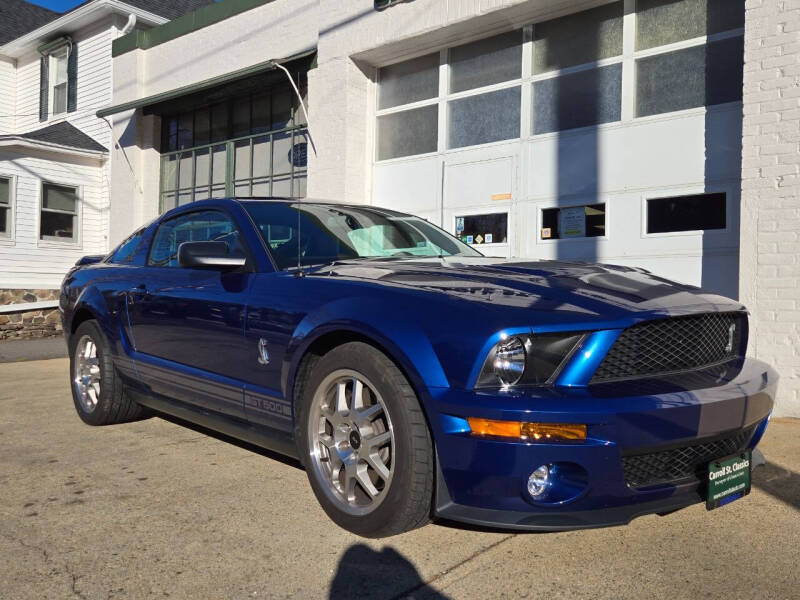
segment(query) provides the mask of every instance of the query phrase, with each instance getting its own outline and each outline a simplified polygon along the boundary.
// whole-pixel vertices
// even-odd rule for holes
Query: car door
[[[245,361],[244,324],[248,292],[254,275],[248,267],[232,272],[179,267],[177,258],[178,248],[183,241],[227,241],[231,253],[249,253],[248,248],[231,216],[221,210],[207,209],[182,213],[160,224],[155,232],[145,268],[138,270],[139,276],[128,293],[128,312],[136,365],[140,381],[154,392],[207,409],[243,418],[243,374]]]

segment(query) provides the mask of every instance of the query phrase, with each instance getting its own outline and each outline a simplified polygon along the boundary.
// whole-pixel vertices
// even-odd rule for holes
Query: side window
[[[148,260],[147,266],[178,267],[178,249],[181,243],[191,241],[223,241],[227,243],[231,253],[240,254],[244,252],[239,233],[229,216],[217,211],[199,211],[180,215],[162,223],[155,234]]]
[[[107,260],[108,263],[117,264],[126,264],[130,263],[139,247],[141,243],[144,229],[140,229],[131,235],[116,248],[111,254]]]

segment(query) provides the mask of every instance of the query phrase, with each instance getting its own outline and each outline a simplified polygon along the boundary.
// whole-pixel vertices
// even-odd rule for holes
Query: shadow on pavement
[[[756,487],[777,499],[791,506],[797,510],[800,510],[800,474],[794,472],[783,467],[767,462],[764,466],[757,469],[753,472],[753,479],[752,484]]]
[[[163,413],[156,413],[157,417],[182,427],[189,429],[216,439],[236,446],[243,449],[296,468],[303,470],[302,464],[297,460],[279,453],[261,447],[226,435],[185,420]]]
[[[393,548],[387,546],[378,552],[363,544],[356,544],[348,548],[339,561],[338,568],[329,591],[329,599],[334,600],[357,598],[390,598],[421,597],[439,600],[447,600],[447,597],[425,583],[412,563]]]

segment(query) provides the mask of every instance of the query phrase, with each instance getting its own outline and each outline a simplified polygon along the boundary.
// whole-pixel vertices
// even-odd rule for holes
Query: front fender
[[[297,325],[287,348],[284,388],[288,399],[293,397],[295,376],[301,360],[310,346],[324,335],[339,331],[353,333],[368,338],[386,350],[411,379],[416,390],[423,393],[427,387],[448,388],[450,385],[441,364],[427,335],[417,323],[410,311],[392,305],[391,309],[376,299],[364,297],[351,297],[331,302],[310,313]]]
[[[72,322],[76,314],[83,310],[87,310],[98,323],[113,349],[115,340],[118,338],[117,331],[114,325],[114,319],[102,294],[95,286],[87,286],[80,293],[74,305],[69,319],[69,323],[65,323],[65,334],[69,334],[72,329]]]

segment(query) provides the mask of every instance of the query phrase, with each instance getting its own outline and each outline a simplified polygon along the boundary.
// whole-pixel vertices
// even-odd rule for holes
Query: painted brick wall
[[[800,417],[800,0],[747,0],[745,48],[741,237],[740,268],[740,297],[752,312],[750,353],[776,366],[782,378],[775,415]]]

